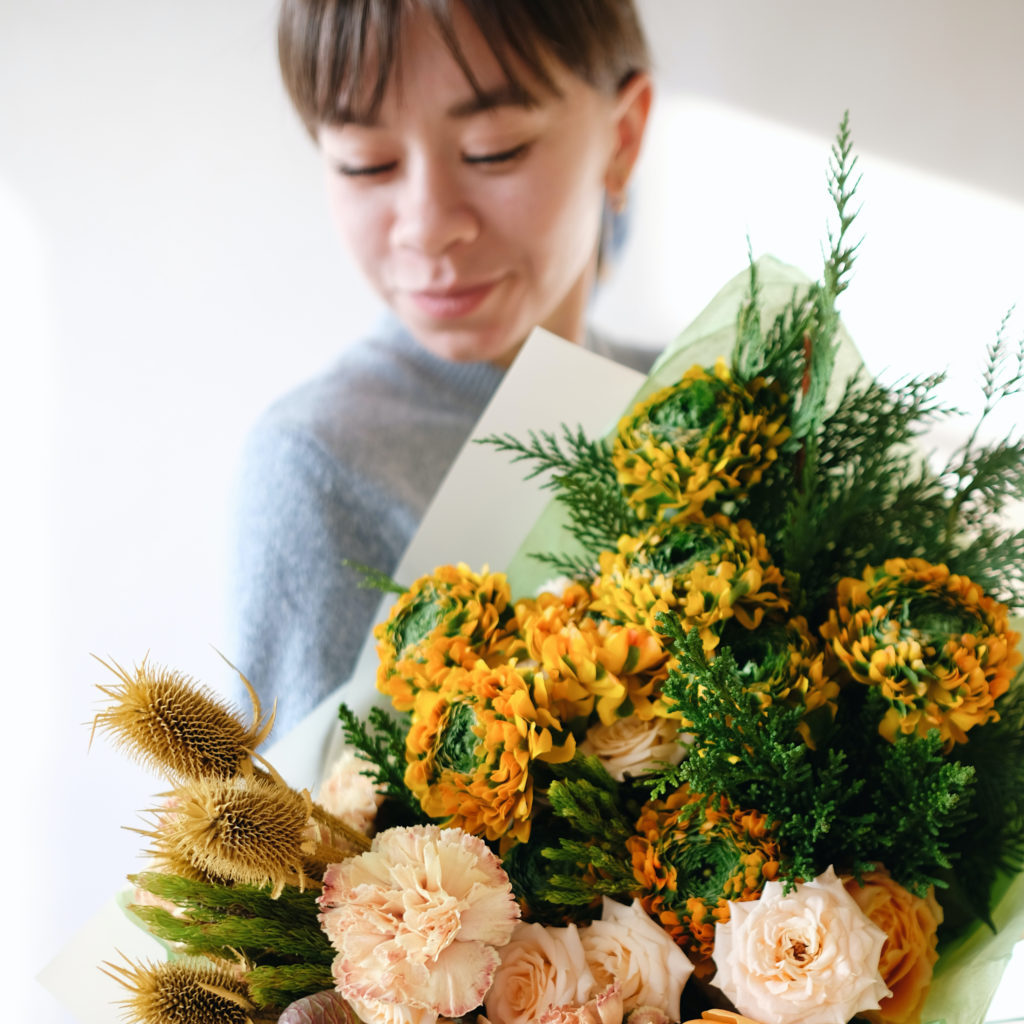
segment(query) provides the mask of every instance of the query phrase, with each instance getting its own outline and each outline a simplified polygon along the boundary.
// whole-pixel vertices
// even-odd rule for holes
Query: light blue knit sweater
[[[267,708],[277,699],[276,735],[282,736],[349,676],[379,606],[380,594],[360,587],[358,573],[344,564],[347,559],[392,574],[445,474],[501,380],[501,371],[486,363],[458,364],[438,359],[417,345],[394,320],[388,320],[374,336],[348,347],[331,369],[277,401],[258,421],[247,439],[237,486],[237,514],[231,600],[235,639],[229,657],[253,684]],[[656,353],[590,336],[586,347],[646,372]]]

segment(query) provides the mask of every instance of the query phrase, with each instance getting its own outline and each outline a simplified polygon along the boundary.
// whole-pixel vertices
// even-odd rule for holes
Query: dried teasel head
[[[245,984],[231,968],[200,959],[186,958],[163,963],[127,962],[127,967],[107,962],[101,970],[129,990],[130,997],[118,1001],[123,1008],[123,1019],[130,1024],[209,1024],[212,1020],[222,1024],[253,1024],[252,1012],[256,1009],[248,998]]]
[[[146,659],[130,673],[116,663],[110,664],[98,659],[119,678],[119,684],[97,687],[111,702],[94,717],[93,728],[112,735],[115,744],[141,763],[175,781],[193,780],[209,776],[224,778],[251,773],[253,769],[253,750],[267,738],[273,724],[273,711],[263,719],[259,700],[248,680],[241,676],[252,701],[254,718],[248,727],[229,706],[215,698],[209,690],[181,673],[150,665]]]
[[[161,812],[158,828],[142,833],[155,842],[150,852],[160,864],[185,864],[204,876],[257,887],[271,886],[276,897],[286,885],[318,884],[306,875],[309,827],[312,806],[308,793],[294,791],[272,777],[256,773],[248,778],[198,780],[173,792],[173,813]]]

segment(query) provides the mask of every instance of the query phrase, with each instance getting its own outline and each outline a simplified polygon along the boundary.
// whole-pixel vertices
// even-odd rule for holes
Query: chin
[[[421,346],[436,356],[456,363],[490,362],[506,367],[511,362],[521,346],[523,340],[504,334],[489,334],[477,331],[456,331],[418,330],[411,328],[413,334]]]

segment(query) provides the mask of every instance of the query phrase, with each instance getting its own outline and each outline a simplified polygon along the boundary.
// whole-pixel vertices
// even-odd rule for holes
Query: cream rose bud
[[[584,950],[576,926],[548,927],[535,923],[519,923],[514,929],[511,939],[500,951],[500,962],[484,1001],[486,1015],[491,1024],[534,1024],[549,1011],[563,1006],[578,1006],[587,1002],[598,988],[586,961]]]
[[[320,785],[315,797],[318,804],[356,830],[365,833],[371,832],[383,796],[374,782],[365,772],[370,767],[367,761],[360,757],[352,747],[345,747]]]
[[[616,719],[610,726],[598,723],[590,727],[578,748],[584,753],[597,756],[611,776],[618,781],[623,781],[627,774],[637,777],[650,773],[664,763],[675,765],[682,761],[686,753],[686,745],[690,738],[687,734],[679,734],[677,720],[657,718],[644,721],[634,714]]]
[[[640,1007],[656,1008],[664,1012],[669,1020],[678,1020],[682,990],[693,969],[693,965],[665,930],[651,919],[637,900],[626,906],[604,896],[601,917],[579,931],[589,968],[600,986],[615,980],[620,986],[624,1008],[627,1013]]]
[[[759,900],[730,903],[730,921],[716,924],[713,960],[718,970],[713,982],[742,1013],[751,1015],[764,1024],[845,1024],[859,1012],[878,1009],[880,1000],[890,994],[879,972],[879,958],[886,934],[865,916],[830,867],[823,874],[785,894],[780,882],[767,882]]]

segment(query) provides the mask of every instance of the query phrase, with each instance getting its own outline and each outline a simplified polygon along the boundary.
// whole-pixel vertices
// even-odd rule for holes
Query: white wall
[[[156,787],[98,740],[87,751],[96,684],[108,678],[89,652],[131,663],[146,654],[220,686],[227,675],[209,645],[227,645],[223,603],[230,479],[244,428],[276,393],[313,372],[371,320],[374,310],[329,232],[314,151],[288,109],[274,73],[272,0],[144,4],[125,0],[0,0],[0,405],[5,483],[2,630],[5,650],[7,731],[3,765],[16,802],[5,833],[5,879],[16,881],[15,915],[34,918],[14,971],[27,979],[137,865],[138,837],[123,831]],[[665,340],[678,331],[744,262],[747,243],[815,272],[828,207],[823,174],[835,125],[848,107],[861,160],[864,244],[843,312],[872,369],[906,373],[950,366],[957,383],[975,376],[1004,310],[1024,296],[1024,68],[1017,51],[1024,32],[1024,6],[1015,0],[865,2],[647,0],[643,5],[657,53],[662,94],[633,202],[636,225],[621,274],[599,303],[599,320],[631,337]],[[24,1020],[65,1020],[49,996],[26,981]]]

